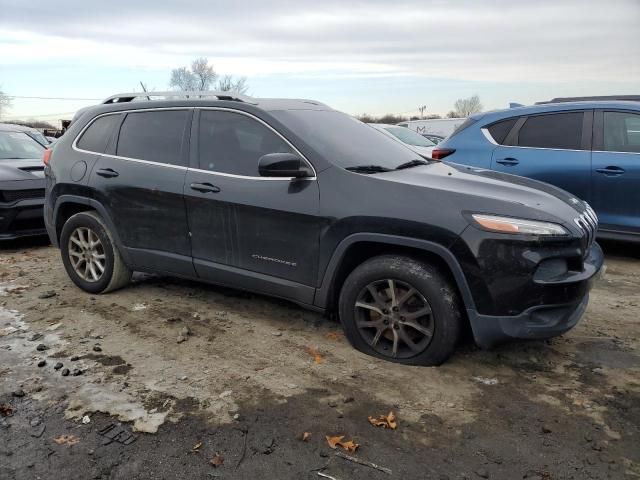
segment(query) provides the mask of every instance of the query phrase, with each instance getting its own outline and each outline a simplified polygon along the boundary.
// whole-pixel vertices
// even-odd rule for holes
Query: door
[[[119,127],[116,143],[110,152],[100,157],[92,172],[90,184],[96,191],[100,201],[106,208],[123,244],[136,267],[187,275],[195,275],[192,263],[183,188],[188,158],[188,141],[187,128],[193,111],[186,109],[162,109],[127,113]]]
[[[185,196],[188,212],[194,262],[198,275],[215,282],[258,291],[311,303],[317,270],[319,231],[318,215],[319,205],[319,192],[316,177],[298,179],[271,177],[261,177],[258,172],[258,161],[261,156],[271,153],[299,153],[281,136],[258,118],[243,112],[221,109],[203,109],[197,113],[192,163],[195,167],[188,171],[185,183]]]
[[[595,115],[592,172],[593,197],[592,205],[599,216],[601,230],[630,231],[640,234],[640,112],[624,111],[606,111],[598,110]]]
[[[590,201],[591,139],[592,111],[580,111],[578,112],[563,112],[521,117],[506,138],[504,144],[495,148],[492,157],[492,169],[503,172],[531,178],[555,185],[584,200]]]

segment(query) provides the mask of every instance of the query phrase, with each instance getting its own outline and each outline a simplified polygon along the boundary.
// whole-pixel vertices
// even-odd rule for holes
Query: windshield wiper
[[[392,171],[392,169],[377,165],[359,165],[357,166],[346,167],[346,171],[347,170],[358,173],[380,173]]]
[[[429,163],[428,161],[424,160],[415,159],[402,164],[396,167],[395,170],[400,170],[414,167],[422,165],[428,165]]]

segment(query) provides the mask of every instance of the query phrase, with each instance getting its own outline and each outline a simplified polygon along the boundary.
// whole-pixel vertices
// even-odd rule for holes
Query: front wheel
[[[122,287],[128,283],[131,277],[131,271],[124,262],[107,228],[102,219],[96,212],[88,211],[78,213],[70,217],[63,226],[60,239],[60,247],[63,263],[69,276],[78,287],[90,293],[105,293]]]
[[[455,349],[461,330],[461,312],[457,292],[445,276],[436,268],[426,263],[404,256],[386,255],[372,258],[360,265],[348,276],[342,288],[339,303],[340,316],[347,338],[356,349],[373,356],[400,363],[418,365],[439,365],[449,358]]]

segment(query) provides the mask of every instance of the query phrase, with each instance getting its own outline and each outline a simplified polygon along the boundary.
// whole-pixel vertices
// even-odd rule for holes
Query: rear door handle
[[[610,176],[616,176],[621,175],[625,173],[625,170],[619,167],[615,166],[607,166],[609,167],[596,169],[596,172]]]
[[[96,174],[105,178],[111,178],[119,176],[118,172],[110,168],[105,168],[107,169],[100,169],[96,171]]]
[[[220,192],[220,188],[209,183],[191,183],[190,188],[196,191],[203,193],[216,193]]]
[[[502,159],[496,160],[496,163],[503,165],[506,165],[511,166],[519,164],[519,162],[517,159],[513,158],[506,158]]]

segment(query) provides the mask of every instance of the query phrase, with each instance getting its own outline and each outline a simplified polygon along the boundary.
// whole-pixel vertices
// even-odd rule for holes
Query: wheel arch
[[[431,241],[385,234],[365,233],[358,233],[345,238],[336,248],[326,268],[321,285],[316,291],[314,299],[314,305],[326,311],[336,311],[337,300],[343,284],[347,277],[358,265],[375,256],[387,254],[402,254],[428,262],[440,268],[449,278],[458,291],[463,302],[465,309],[475,309],[475,305],[467,282],[461,267],[454,255],[446,247]]]
[[[118,248],[123,259],[127,265],[131,265],[126,249],[123,247],[114,224],[105,207],[97,200],[75,195],[61,195],[57,200],[54,208],[53,217],[53,223],[55,236],[52,240],[55,245],[58,246],[60,237],[64,224],[71,216],[84,211],[96,211],[100,216],[108,228],[111,235]]]

